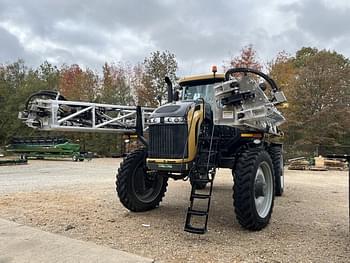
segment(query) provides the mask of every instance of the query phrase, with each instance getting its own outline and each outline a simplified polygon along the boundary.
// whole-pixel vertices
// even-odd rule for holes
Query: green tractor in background
[[[20,155],[22,159],[34,158],[38,159],[53,158],[70,158],[74,161],[84,161],[84,155],[80,151],[80,145],[75,143],[70,142],[68,139],[55,137],[15,137],[11,139],[10,144],[5,147],[7,152],[14,153]]]

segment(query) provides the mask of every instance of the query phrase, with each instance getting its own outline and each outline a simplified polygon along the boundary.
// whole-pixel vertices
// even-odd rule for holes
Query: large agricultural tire
[[[259,231],[268,224],[272,213],[274,201],[274,188],[273,167],[271,159],[268,153],[261,149],[250,149],[241,153],[236,163],[233,173],[234,177],[233,196],[236,217],[241,226],[249,230]]]
[[[282,145],[272,145],[269,150],[270,155],[272,160],[274,172],[275,182],[275,195],[278,196],[282,196],[284,191],[284,167],[282,149]]]
[[[159,204],[164,196],[167,188],[168,177],[159,173],[155,174],[148,174],[145,163],[147,154],[146,150],[143,149],[137,150],[127,155],[121,164],[116,177],[116,191],[121,202],[128,210],[135,212],[141,212],[150,210],[156,208]]]

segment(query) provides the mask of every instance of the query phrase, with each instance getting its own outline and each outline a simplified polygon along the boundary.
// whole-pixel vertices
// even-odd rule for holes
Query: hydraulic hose
[[[225,76],[225,80],[228,81],[230,77],[233,73],[252,73],[261,77],[267,81],[271,87],[273,92],[279,91],[279,89],[277,85],[273,79],[272,79],[267,75],[257,70],[249,68],[242,68],[238,67],[240,68],[232,68],[226,71]]]
[[[34,97],[39,97],[43,96],[47,97],[51,99],[56,99],[58,95],[58,100],[67,100],[61,95],[56,91],[44,90],[42,91],[41,91],[34,93],[26,100],[25,107],[28,111],[28,108],[29,104]]]

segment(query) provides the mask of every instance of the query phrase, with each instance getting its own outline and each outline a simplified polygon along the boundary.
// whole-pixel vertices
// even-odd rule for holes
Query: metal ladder
[[[213,187],[213,183],[216,171],[216,160],[218,152],[217,150],[219,138],[215,138],[211,135],[210,141],[210,145],[209,150],[199,149],[198,154],[197,161],[195,165],[195,172],[205,172],[205,178],[196,178],[196,177],[192,179],[192,186],[190,198],[190,204],[187,210],[185,226],[184,231],[197,234],[202,234],[206,233],[210,206]],[[206,190],[206,193],[199,193],[196,187],[196,183],[209,183],[209,189]],[[194,209],[194,204],[196,200],[206,200],[205,209],[199,209],[201,210]],[[200,217],[204,218],[203,226],[199,227],[192,225],[192,221],[193,217]],[[199,157],[204,154],[208,157],[204,160]]]

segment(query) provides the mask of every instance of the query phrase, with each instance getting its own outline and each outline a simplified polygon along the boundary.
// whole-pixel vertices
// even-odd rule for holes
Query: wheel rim
[[[261,218],[265,218],[269,213],[271,207],[273,196],[273,182],[272,173],[268,163],[264,162],[262,162],[259,166],[257,170],[254,182],[254,195],[256,211]]]
[[[146,203],[152,202],[153,201],[157,198],[161,191],[163,183],[163,177],[157,173],[149,174],[148,174],[146,168],[145,170],[142,164],[144,163],[142,161],[134,171],[132,178],[132,189],[135,195],[139,201]]]
[[[280,187],[283,191],[284,189],[284,176],[281,176],[280,179],[280,183],[281,183]]]
[[[283,159],[281,156],[280,165],[281,172],[280,179],[280,186],[283,191],[284,187],[284,166]]]

